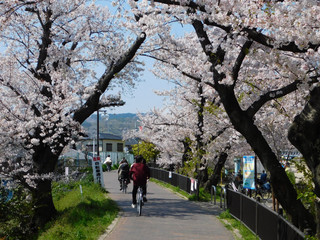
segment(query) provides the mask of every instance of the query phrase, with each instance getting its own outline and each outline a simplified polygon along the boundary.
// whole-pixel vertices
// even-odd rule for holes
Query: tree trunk
[[[198,175],[199,187],[203,187],[204,185],[208,180],[208,166],[206,165],[201,165],[200,163],[200,168],[198,170]]]
[[[30,189],[32,194],[34,205],[35,214],[33,220],[33,224],[35,228],[42,227],[51,219],[55,216],[56,212],[53,202],[51,188],[51,180],[46,179],[42,179],[41,175],[49,174],[53,173],[59,157],[64,147],[68,145],[68,140],[71,135],[68,131],[72,131],[75,130],[66,128],[59,136],[58,143],[42,143],[42,137],[38,136],[40,140],[41,144],[37,146],[34,146],[33,162],[34,166],[33,173],[40,176],[40,178],[36,180],[36,187]],[[105,92],[114,76],[118,73],[134,58],[137,51],[146,38],[146,33],[141,33],[136,40],[128,50],[122,54],[122,56],[107,69],[96,84],[94,91],[83,105],[73,112],[73,120],[81,124],[94,112],[100,108],[105,107],[118,106],[123,105],[123,102],[118,100],[114,102],[112,101],[108,104],[99,105],[101,95]],[[35,132],[41,133],[37,128]],[[43,92],[44,96],[49,93]]]
[[[46,223],[47,223],[55,217],[57,213],[57,211],[54,205],[52,197],[52,178],[41,178],[41,177],[35,180],[36,187],[30,189],[32,196],[32,198],[34,209],[32,221],[32,225],[35,229],[35,231],[44,227]],[[52,152],[50,147],[46,145],[40,145],[35,148],[35,154],[33,155],[34,171],[36,174],[41,175],[51,174],[53,173],[58,162],[58,159],[64,147],[57,147],[55,153]],[[63,146],[68,145],[63,141],[64,137],[61,135],[60,141]]]
[[[182,142],[183,143],[184,149],[182,157],[182,168],[184,167],[186,162],[188,162],[191,158],[190,153],[191,155],[192,149],[191,151],[190,144],[191,142],[189,138],[185,138]]]
[[[316,212],[317,234],[317,238],[320,239],[320,201],[319,203],[320,195],[320,87],[315,87],[311,92],[309,101],[303,110],[300,114],[296,116],[289,130],[288,137],[290,141],[300,152],[303,156],[305,160],[307,165],[311,171],[313,176],[313,181],[315,185],[315,193],[317,197],[315,205],[316,205]]]
[[[217,186],[219,182],[221,174],[221,172],[224,166],[227,159],[228,155],[226,152],[221,152],[218,157],[218,161],[215,166],[214,169],[213,173],[208,180],[204,185],[204,187],[207,191],[211,191],[211,189],[212,185]]]
[[[51,180],[42,180],[37,183],[37,188],[35,188],[32,192],[33,201],[34,207],[34,213],[32,221],[32,226],[36,229],[40,227],[41,228],[55,216],[57,212],[54,205],[52,197]]]
[[[216,85],[215,88],[218,91],[225,109],[235,129],[242,134],[255,152],[263,165],[270,173],[270,180],[276,197],[286,212],[290,217],[293,224],[303,230],[309,227],[314,233],[316,228],[314,219],[310,212],[305,208],[301,201],[297,199],[297,194],[284,169],[279,162],[276,156],[265,139],[260,131],[254,123],[253,119],[246,112],[241,109],[237,100],[234,94],[232,86],[222,85]]]
[[[52,195],[52,179],[48,178],[48,179],[39,177],[41,178],[35,180],[36,187],[31,189],[32,199],[33,200],[34,212],[33,220],[32,224],[36,229],[41,228],[56,215],[57,212],[53,202]],[[57,151],[57,154],[53,154],[50,148],[44,145],[39,145],[36,149],[35,153],[33,157],[34,161],[34,170],[36,174],[43,175],[53,173],[58,161],[58,157],[63,149],[61,146]]]
[[[204,128],[204,113],[205,99],[203,95],[203,89],[202,85],[198,85],[198,97],[200,98],[200,102],[198,103],[197,118],[197,132],[195,136],[196,140],[196,160],[198,163],[196,167],[197,178],[199,187],[203,185],[208,179],[207,163],[206,162],[203,158],[205,152],[204,147],[203,137],[204,133],[203,126]],[[198,188],[197,194],[197,198],[199,201],[199,190]]]

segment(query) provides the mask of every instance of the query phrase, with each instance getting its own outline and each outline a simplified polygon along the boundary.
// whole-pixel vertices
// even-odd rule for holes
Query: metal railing
[[[196,192],[191,190],[191,180],[189,177],[185,176],[172,172],[161,169],[155,168],[150,167],[150,173],[151,177],[170,184],[177,187],[182,190],[190,194],[192,194]],[[195,190],[199,188],[195,187]]]
[[[226,190],[227,202],[227,206],[232,216],[239,220],[261,239],[273,240],[288,239],[297,240],[304,239],[304,234],[298,229],[290,223],[279,214],[269,208],[264,206],[257,201],[239,192],[229,189]]]

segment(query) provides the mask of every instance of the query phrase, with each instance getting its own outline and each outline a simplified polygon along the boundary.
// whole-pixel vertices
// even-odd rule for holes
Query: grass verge
[[[182,196],[187,199],[189,199],[190,196],[191,195],[186,192],[182,190],[178,187],[176,187],[168,183],[166,183],[162,181],[152,178],[150,178],[150,182],[151,181],[161,186],[171,190],[172,191],[177,194]]]
[[[51,240],[58,239],[71,240],[75,239],[79,240],[84,239],[88,240],[90,239],[95,240],[99,238],[116,217],[119,210],[116,204],[111,199],[107,198],[105,190],[98,185],[91,182],[79,182],[77,183],[69,184],[55,183],[53,189],[53,195],[55,206],[59,213],[55,220],[46,225],[45,229],[40,233],[37,239],[42,240]]]
[[[190,195],[190,194],[182,190],[178,187],[176,187],[168,183],[152,178],[151,177],[150,181],[154,182],[159,185],[169,189],[178,194],[181,195],[191,201],[198,201],[196,194],[194,194]],[[211,194],[207,192],[202,188],[200,188],[199,197],[199,201],[207,202],[211,201]],[[220,194],[218,191],[216,198],[217,202],[220,198]]]
[[[238,220],[233,217],[232,216],[229,212],[229,210],[226,210],[219,215],[219,219],[224,225],[227,229],[234,233],[235,239],[240,240],[244,239],[249,240],[254,240],[258,239],[249,229]]]

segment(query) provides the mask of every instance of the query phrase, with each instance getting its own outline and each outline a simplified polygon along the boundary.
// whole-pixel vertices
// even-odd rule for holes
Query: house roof
[[[122,142],[122,137],[120,136],[107,133],[99,133],[99,137],[100,139],[111,140],[121,140]]]
[[[140,139],[138,138],[130,138],[132,139],[127,139],[125,143],[126,146],[130,146],[133,145],[138,144]]]
[[[118,140],[122,141],[122,136],[120,136],[108,133],[99,133],[99,140]],[[87,136],[83,138],[81,139],[83,140],[89,140],[96,139],[96,136]]]
[[[60,155],[60,158],[67,158],[82,159],[86,159],[85,156],[85,154],[79,151],[72,149],[66,148],[63,153],[64,154]]]

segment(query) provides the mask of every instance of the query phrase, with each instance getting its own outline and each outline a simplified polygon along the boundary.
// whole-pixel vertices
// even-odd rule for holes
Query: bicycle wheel
[[[141,216],[142,210],[143,201],[142,196],[142,191],[140,187],[138,188],[138,192],[137,207],[137,211],[139,216]]]
[[[123,194],[125,191],[125,180],[123,179],[121,179],[121,187]]]
[[[264,193],[264,198],[266,201],[270,201],[272,197],[272,193],[271,190],[267,190],[267,188]]]
[[[259,202],[263,201],[263,194],[261,189],[259,188],[257,189],[256,190],[254,195],[254,199]]]
[[[123,189],[123,193],[126,194],[127,190],[127,183],[125,179],[123,179],[123,186],[122,184]]]

